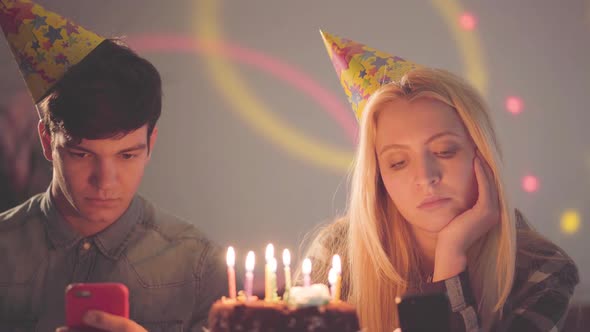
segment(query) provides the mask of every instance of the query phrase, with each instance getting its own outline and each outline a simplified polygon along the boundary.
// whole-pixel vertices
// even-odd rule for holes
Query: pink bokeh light
[[[505,106],[506,106],[507,111],[513,114],[518,114],[522,112],[524,108],[524,104],[523,100],[519,97],[513,96],[509,96],[511,97],[506,98]]]
[[[525,192],[532,193],[538,191],[540,186],[539,181],[537,177],[532,175],[527,175],[525,176],[524,176],[521,183],[522,187]]]
[[[476,18],[473,14],[466,12],[460,16],[459,21],[460,26],[465,30],[470,31],[474,30],[475,29],[477,25],[477,20]]]

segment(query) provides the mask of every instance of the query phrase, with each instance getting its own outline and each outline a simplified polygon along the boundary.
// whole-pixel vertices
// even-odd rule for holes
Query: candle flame
[[[269,243],[266,248],[266,252],[265,256],[267,263],[274,257],[274,246],[271,244],[273,243]]]
[[[233,247],[231,246],[229,246],[227,251],[226,260],[228,266],[233,267],[234,267],[235,263],[235,252]]]
[[[290,253],[288,249],[284,249],[283,254],[283,263],[286,267],[290,266],[291,258]]]
[[[311,274],[311,272],[312,266],[311,261],[309,258],[305,258],[302,264],[302,273],[305,274]]]
[[[328,279],[330,285],[334,285],[336,283],[337,279],[337,274],[333,267],[329,270]]]
[[[251,273],[254,269],[255,263],[255,255],[253,251],[249,251],[247,255],[246,260],[245,266],[247,271]]]
[[[340,256],[336,254],[336,255],[333,256],[332,263],[332,267],[334,270],[336,274],[341,274],[342,269],[341,268],[341,261]]]
[[[277,260],[274,258],[272,258],[269,263],[270,270],[274,273],[277,271]]]

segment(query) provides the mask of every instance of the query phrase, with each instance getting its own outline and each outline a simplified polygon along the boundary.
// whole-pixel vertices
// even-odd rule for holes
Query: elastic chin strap
[[[38,104],[35,104],[35,108],[38,116],[41,121],[42,119],[41,110],[39,108]]]

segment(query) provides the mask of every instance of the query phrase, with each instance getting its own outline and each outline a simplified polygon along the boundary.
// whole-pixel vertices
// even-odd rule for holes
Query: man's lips
[[[86,199],[90,200],[103,201],[111,201],[118,200],[118,198],[108,198],[92,197],[87,197]]]
[[[94,205],[107,206],[116,204],[119,200],[118,198],[103,198],[87,197],[86,199],[90,204]]]

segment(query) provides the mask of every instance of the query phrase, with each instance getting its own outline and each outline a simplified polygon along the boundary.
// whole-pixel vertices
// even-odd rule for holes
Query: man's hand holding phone
[[[146,332],[148,331],[130,319],[96,310],[89,310],[83,317],[83,321],[87,326],[105,331],[114,332]],[[56,332],[84,332],[86,331],[65,327],[61,327],[56,330]]]
[[[145,332],[146,330],[138,324],[129,319],[129,311],[128,290],[125,285],[118,283],[78,283],[69,285],[66,289],[66,301],[65,306],[67,327],[61,327],[56,330],[62,332],[66,331],[73,332],[99,331],[120,332]]]

